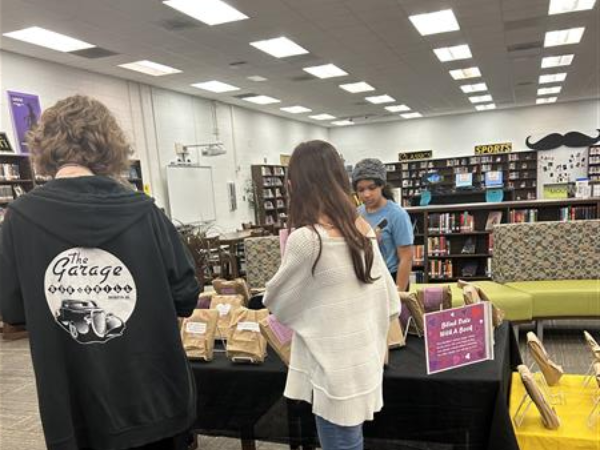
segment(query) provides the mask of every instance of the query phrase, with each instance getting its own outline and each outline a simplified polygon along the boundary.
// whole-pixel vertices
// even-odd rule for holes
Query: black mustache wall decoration
[[[530,149],[537,150],[551,150],[563,146],[575,148],[582,147],[588,147],[600,141],[600,129],[598,129],[599,133],[597,137],[591,137],[579,132],[572,131],[563,135],[559,133],[553,133],[546,136],[535,143],[531,143],[530,141],[531,135],[526,140],[526,144]]]

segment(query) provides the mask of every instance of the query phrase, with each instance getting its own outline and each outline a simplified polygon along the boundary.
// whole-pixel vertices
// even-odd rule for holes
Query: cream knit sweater
[[[374,261],[371,275],[378,280],[371,284],[361,283],[355,275],[349,250],[344,238],[329,237],[323,228],[317,228],[322,241],[322,254],[313,276],[311,270],[318,253],[318,236],[313,230],[304,227],[290,234],[281,266],[275,276],[267,284],[263,303],[280,322],[294,330],[290,363],[284,395],[288,398],[312,402],[314,414],[338,425],[353,426],[372,419],[375,412],[380,411],[383,405],[382,391],[383,369],[390,320],[400,313],[400,302],[395,284],[386,267],[375,239],[373,237]]]

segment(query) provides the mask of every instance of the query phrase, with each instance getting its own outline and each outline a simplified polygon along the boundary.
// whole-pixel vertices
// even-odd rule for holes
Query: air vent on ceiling
[[[158,23],[161,27],[169,31],[180,31],[189,29],[193,28],[197,28],[201,26],[198,21],[188,20],[180,18],[173,18],[175,19],[170,19],[162,21]]]
[[[234,69],[236,70],[248,64],[247,61],[237,61],[230,63],[229,66],[230,69]]]
[[[70,52],[70,54],[90,59],[96,59],[108,57],[118,55],[119,53],[106,49],[99,47],[94,47],[92,48],[86,49]]]
[[[511,31],[523,29],[528,28],[545,27],[547,19],[546,17],[537,17],[535,18],[523,19],[504,22],[504,27],[505,31]]]
[[[536,42],[532,42],[522,43],[510,45],[506,48],[509,53],[512,52],[517,52],[535,50],[541,49],[543,45],[543,42],[539,41],[534,41]]]
[[[291,80],[295,82],[303,82],[313,80],[316,78],[310,75],[300,75],[298,76],[292,77]]]

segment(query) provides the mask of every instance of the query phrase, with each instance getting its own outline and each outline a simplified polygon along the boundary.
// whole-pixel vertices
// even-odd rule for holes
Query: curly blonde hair
[[[87,96],[75,95],[59,101],[53,106],[45,110],[37,126],[28,133],[27,142],[38,174],[55,176],[60,167],[66,164],[76,164],[89,168],[94,174],[117,177],[130,166],[128,160],[131,150],[125,134],[108,108],[99,101]]]

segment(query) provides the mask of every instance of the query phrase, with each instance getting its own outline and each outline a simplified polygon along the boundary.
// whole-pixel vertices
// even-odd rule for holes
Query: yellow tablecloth
[[[583,385],[584,377],[580,375],[564,375],[561,379],[559,386],[550,388],[552,393],[563,392],[565,400],[563,404],[553,405],[562,423],[558,430],[548,430],[543,426],[540,415],[534,404],[531,405],[520,427],[513,424],[518,441],[521,450],[600,450],[600,419],[596,418],[594,428],[589,428],[587,424],[587,418],[592,409],[594,400],[600,393],[597,383],[593,379],[585,389]],[[510,399],[510,413],[513,418],[525,391],[518,373],[513,373],[512,385]]]

